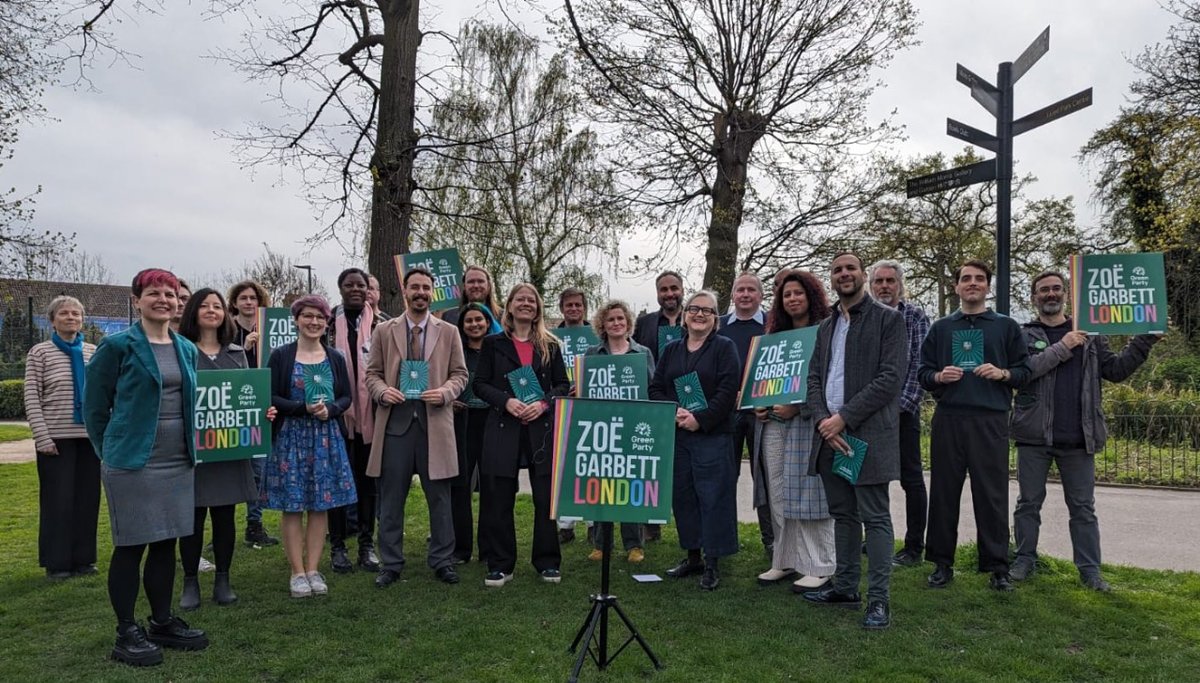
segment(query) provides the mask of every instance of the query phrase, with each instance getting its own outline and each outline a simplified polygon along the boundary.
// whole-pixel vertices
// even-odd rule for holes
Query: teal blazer
[[[110,467],[134,470],[143,468],[149,459],[155,442],[162,386],[161,375],[150,344],[141,323],[137,322],[125,331],[103,337],[87,367],[83,407],[84,420],[88,435],[98,457]],[[196,368],[197,350],[193,343],[178,334],[171,332],[183,379],[185,438],[190,456],[195,464],[193,423],[196,395]]]

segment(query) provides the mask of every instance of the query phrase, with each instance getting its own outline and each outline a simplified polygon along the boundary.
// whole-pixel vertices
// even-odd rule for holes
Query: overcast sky
[[[137,56],[132,64],[98,64],[90,73],[96,90],[53,89],[43,102],[55,119],[24,127],[14,160],[3,168],[0,184],[27,189],[42,185],[35,222],[43,228],[77,233],[81,249],[99,254],[119,282],[127,282],[138,269],[152,265],[171,268],[187,278],[229,270],[262,254],[262,242],[302,262],[313,264],[318,278],[333,292],[336,273],[348,263],[335,244],[305,254],[303,240],[321,228],[291,172],[261,167],[254,173],[242,169],[219,131],[240,129],[250,120],[268,120],[277,113],[257,89],[225,65],[205,58],[215,48],[237,48],[244,26],[238,17],[204,22],[198,4],[171,3],[160,16],[120,16],[113,29],[118,43]],[[1006,2],[915,0],[921,23],[918,45],[899,55],[882,75],[888,86],[877,92],[871,109],[877,119],[894,110],[908,137],[896,146],[903,154],[956,153],[964,144],[944,134],[947,116],[989,131],[994,121],[954,79],[956,61],[994,82],[998,62],[1012,60],[1049,24],[1051,50],[1017,85],[1015,115],[1019,117],[1090,86],[1096,88],[1093,106],[1019,137],[1013,145],[1020,172],[1039,176],[1030,197],[1074,195],[1081,226],[1098,222],[1090,200],[1090,181],[1074,155],[1094,130],[1110,122],[1125,99],[1134,73],[1127,60],[1164,36],[1173,18],[1151,0],[1010,0]],[[476,3],[426,1],[427,28],[451,32],[474,11]],[[642,278],[613,281],[610,294],[626,298],[636,308],[654,305],[652,285]],[[675,265],[699,283],[699,252],[681,256]]]

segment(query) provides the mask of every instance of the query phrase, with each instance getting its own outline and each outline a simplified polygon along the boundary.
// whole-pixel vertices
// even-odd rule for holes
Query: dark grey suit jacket
[[[850,324],[846,341],[844,377],[844,404],[839,412],[849,434],[866,442],[869,448],[858,479],[858,485],[883,484],[900,478],[898,428],[899,400],[908,366],[908,344],[905,324],[901,312],[866,297],[850,309]],[[826,400],[825,385],[829,370],[831,343],[835,323],[842,310],[838,304],[831,317],[821,322],[808,377],[808,404],[813,411],[816,424],[831,416]],[[814,428],[812,453],[818,453],[824,440]],[[809,474],[816,474],[817,459],[810,459]]]

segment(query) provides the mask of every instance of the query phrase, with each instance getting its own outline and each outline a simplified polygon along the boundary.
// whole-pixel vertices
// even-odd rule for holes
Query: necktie
[[[414,326],[410,330],[410,334],[408,356],[409,360],[424,360],[424,351],[421,334],[423,332],[421,327]]]

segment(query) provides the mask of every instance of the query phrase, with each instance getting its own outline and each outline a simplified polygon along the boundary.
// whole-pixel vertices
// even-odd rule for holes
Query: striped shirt
[[[27,356],[24,389],[25,413],[35,440],[35,447],[38,452],[47,452],[54,446],[52,439],[88,438],[85,426],[74,422],[73,417],[74,396],[70,357],[61,351],[49,340],[32,346]],[[84,342],[83,347],[84,363],[88,363],[96,349],[95,345]]]

